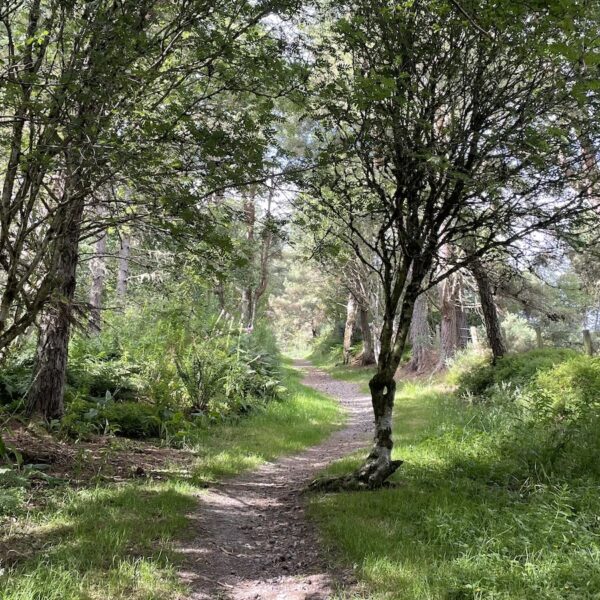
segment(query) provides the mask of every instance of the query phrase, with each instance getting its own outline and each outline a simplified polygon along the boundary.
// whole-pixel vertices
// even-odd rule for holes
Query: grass
[[[287,368],[286,383],[291,399],[281,402],[270,403],[264,411],[256,414],[249,418],[244,418],[233,424],[200,430],[193,441],[193,449],[198,457],[193,472],[193,482],[204,484],[257,467],[261,464],[280,455],[294,453],[316,444],[342,425],[343,421],[338,404],[315,391],[302,385],[298,371]]]
[[[591,478],[550,477],[543,482],[521,477],[522,461],[497,443],[497,431],[505,425],[503,410],[485,405],[471,406],[447,393],[442,387],[406,383],[398,393],[395,422],[395,457],[406,461],[394,479],[399,486],[371,493],[350,493],[315,496],[311,499],[311,514],[318,522],[326,540],[344,561],[356,565],[357,575],[368,586],[370,600],[526,600],[580,600],[600,598],[600,484]],[[345,473],[359,465],[359,455],[339,461],[327,470],[332,474]]]
[[[363,390],[368,392],[368,381],[375,371],[375,366],[368,366],[360,367],[340,364],[335,355],[329,355],[317,352],[314,352],[308,357],[312,364],[324,370],[333,377],[337,379],[356,383],[360,383]]]
[[[268,404],[265,409],[235,423],[219,425],[199,432],[191,448],[198,456],[189,475],[175,468],[165,481],[131,481],[118,485],[103,485],[77,490],[64,486],[45,490],[46,497],[43,504],[14,474],[6,473],[0,485],[12,477],[12,489],[16,491],[4,505],[4,518],[0,519],[3,529],[0,545],[0,600],[156,600],[176,597],[182,591],[177,576],[177,557],[173,541],[184,532],[187,522],[186,514],[195,506],[199,485],[237,474],[285,453],[296,452],[309,445],[316,444],[341,424],[343,417],[335,402],[301,385],[297,373],[287,368],[286,382],[289,392],[287,400]]]

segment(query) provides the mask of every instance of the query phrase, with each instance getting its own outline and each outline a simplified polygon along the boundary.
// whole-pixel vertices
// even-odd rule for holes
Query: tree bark
[[[429,309],[426,294],[422,294],[416,299],[409,333],[412,350],[412,354],[411,359],[408,364],[408,369],[419,373],[426,369],[430,361],[432,348],[432,333],[428,321],[428,315]]]
[[[343,345],[343,363],[346,365],[350,363],[351,359],[351,353],[352,339],[356,322],[357,310],[357,304],[354,296],[350,293],[348,297],[347,308],[347,314],[344,332]]]
[[[124,303],[127,293],[129,274],[129,263],[131,238],[129,233],[123,232],[121,235],[121,239],[118,262],[118,270],[116,291],[118,300],[122,304]]]
[[[363,366],[375,364],[376,360],[371,327],[369,317],[369,313],[368,308],[360,307],[358,312],[360,325],[363,339],[363,351],[360,359]]]
[[[488,343],[492,352],[493,362],[505,355],[507,351],[503,337],[500,323],[489,279],[484,267],[478,259],[471,263],[470,269],[476,282],[482,309]]]
[[[89,326],[91,334],[96,334],[101,331],[102,323],[102,317],[101,313],[102,307],[102,299],[104,291],[106,275],[106,265],[107,233],[103,232],[100,238],[97,240],[95,248],[95,255],[91,260],[89,264],[92,279],[89,296],[90,313]]]
[[[39,414],[46,419],[60,418],[64,412],[64,390],[70,331],[73,312],[73,302],[76,285],[76,272],[78,260],[78,247],[84,203],[83,199],[78,199],[67,205],[63,228],[57,239],[59,246],[59,256],[56,273],[57,284],[52,298],[46,308],[41,321],[33,372],[33,380],[28,394],[27,407],[27,414]]]
[[[459,315],[456,306],[458,299],[459,285],[458,278],[453,275],[442,281],[440,311],[441,315],[440,334],[440,353],[438,365],[438,369],[445,369],[450,359],[455,355],[459,345]]]

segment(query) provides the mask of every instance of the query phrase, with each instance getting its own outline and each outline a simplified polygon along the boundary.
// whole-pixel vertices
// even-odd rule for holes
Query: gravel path
[[[334,589],[353,587],[349,573],[334,574],[327,571],[328,560],[319,544],[316,530],[306,520],[303,500],[299,492],[328,463],[369,445],[372,418],[370,398],[362,392],[357,384],[335,380],[306,361],[296,361],[295,366],[304,371],[303,383],[337,399],[349,414],[346,427],[330,436],[326,441],[299,454],[286,457],[212,488],[201,496],[198,508],[193,516],[194,537],[178,550],[186,554],[185,569],[180,575],[191,591],[188,600],[324,600],[332,597]]]

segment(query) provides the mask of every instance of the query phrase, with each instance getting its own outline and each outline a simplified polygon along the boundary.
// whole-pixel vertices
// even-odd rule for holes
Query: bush
[[[458,385],[459,393],[478,396],[484,395],[491,392],[494,386],[507,386],[518,387],[528,384],[537,373],[550,370],[556,365],[582,355],[570,349],[538,349],[523,353],[507,355],[499,359],[495,366],[491,364],[489,356],[480,362],[476,360],[456,363],[456,368],[451,370],[453,379]]]
[[[9,355],[3,364],[0,373],[0,405],[10,405],[8,409],[13,409],[20,405],[28,390],[31,379],[31,374],[33,367],[34,355],[33,348],[29,348],[19,354]]]
[[[163,415],[158,407],[138,402],[127,401],[123,402],[116,402],[109,397],[103,402],[92,402],[82,399],[74,399],[67,407],[66,413],[61,422],[61,431],[72,437],[85,437],[91,434],[103,434],[110,433],[121,436],[133,438],[144,438],[159,437],[162,431]]]
[[[536,348],[536,335],[535,331],[524,318],[510,312],[502,322],[502,327],[508,348],[510,352],[521,353]]]

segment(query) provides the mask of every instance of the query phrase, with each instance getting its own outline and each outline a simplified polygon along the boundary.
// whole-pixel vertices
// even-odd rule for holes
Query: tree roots
[[[394,460],[382,464],[379,462],[368,462],[358,470],[348,475],[336,477],[324,477],[313,480],[305,490],[309,492],[323,492],[327,493],[347,491],[360,491],[373,490],[392,486],[387,480],[404,462],[401,460]]]

